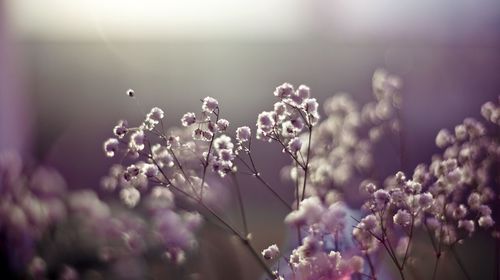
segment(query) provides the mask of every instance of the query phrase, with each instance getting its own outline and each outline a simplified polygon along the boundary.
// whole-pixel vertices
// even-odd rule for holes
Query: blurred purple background
[[[361,104],[371,99],[371,75],[379,66],[402,77],[404,82],[402,114],[406,140],[408,166],[413,167],[420,162],[428,162],[435,151],[434,136],[441,127],[453,127],[467,116],[479,117],[479,106],[486,101],[496,99],[500,91],[500,2],[483,0],[407,1],[388,0],[378,1],[240,1],[218,0],[209,4],[202,1],[93,1],[51,1],[0,0],[0,149],[17,149],[25,153],[33,152],[38,159],[59,168],[73,188],[97,188],[99,180],[112,162],[104,157],[101,146],[117,119],[139,120],[150,107],[159,106],[166,111],[168,124],[178,126],[181,115],[187,111],[197,111],[200,106],[199,99],[209,95],[218,99],[224,116],[231,121],[233,128],[245,124],[253,127],[258,113],[271,108],[273,101],[272,91],[280,83],[307,84],[320,102],[338,91],[351,93]],[[286,213],[260,185],[250,179],[243,182],[245,198],[256,208],[251,210],[250,227],[256,229],[256,241],[259,246],[284,237],[283,227],[277,225]],[[291,187],[280,182],[277,167],[289,162],[276,146],[259,142],[256,146],[257,160],[265,177],[287,197],[292,198]],[[397,163],[388,160],[381,169],[386,176],[397,168]],[[128,87],[136,91],[138,104],[124,95]],[[250,261],[243,257],[240,263]]]

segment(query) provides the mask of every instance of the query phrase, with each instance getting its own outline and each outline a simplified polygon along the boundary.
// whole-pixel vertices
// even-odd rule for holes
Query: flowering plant
[[[305,84],[297,87],[287,83],[278,86],[274,92],[275,102],[270,110],[258,114],[255,128],[243,126],[232,129],[228,120],[224,119],[222,107],[214,97],[204,97],[199,113],[187,112],[180,119],[181,127],[167,128],[167,116],[161,108],[153,107],[138,126],[121,119],[113,129],[114,136],[105,141],[103,147],[106,156],[117,158],[120,163],[113,165],[101,182],[103,189],[115,193],[129,210],[116,211],[89,191],[72,192],[65,201],[61,193],[66,192],[64,181],[57,173],[43,169],[24,178],[17,160],[0,158],[1,192],[6,198],[0,206],[0,214],[5,217],[2,227],[17,229],[7,231],[7,236],[14,239],[17,231],[28,231],[30,207],[12,186],[22,184],[33,201],[52,199],[50,203],[36,202],[54,214],[33,218],[36,230],[30,240],[37,241],[53,220],[60,221],[86,213],[90,219],[81,221],[84,225],[99,234],[97,255],[104,262],[159,249],[174,265],[182,265],[197,248],[198,232],[206,223],[218,226],[236,238],[266,273],[266,279],[388,279],[393,271],[402,279],[437,279],[444,254],[452,254],[465,278],[472,279],[455,248],[479,230],[487,232],[496,240],[500,237],[495,220],[497,210],[500,155],[498,128],[500,124],[500,103],[488,102],[480,109],[485,122],[467,118],[451,132],[446,129],[440,130],[435,140],[442,153],[433,156],[430,163],[417,165],[412,174],[405,167],[404,129],[401,124],[401,79],[382,70],[377,70],[373,77],[373,101],[361,106],[346,94],[335,95],[324,102],[322,118],[319,104]],[[283,222],[290,230],[290,246],[271,244],[266,248],[256,248],[247,221],[247,208],[238,181],[239,175],[249,175],[266,189],[288,212]],[[253,140],[268,142],[281,150],[291,162],[280,169],[283,179],[293,185],[293,201],[287,200],[267,181],[256,163]],[[376,172],[380,160],[374,151],[385,139],[398,151],[401,170],[385,178]],[[416,274],[417,237],[423,235],[434,253],[432,273]],[[221,198],[229,187],[236,190],[241,227],[235,226],[226,216]],[[43,276],[46,271],[44,260],[29,251],[31,275]],[[361,209],[356,209],[348,199],[353,192],[362,202]],[[74,279],[76,272],[71,266],[65,266],[61,273],[70,275],[63,279]],[[132,89],[126,95],[137,98]],[[387,256],[392,265],[381,261]],[[396,144],[390,141],[395,137],[400,141]],[[135,208],[140,214],[132,214]]]
[[[243,243],[272,279],[345,279],[358,275],[377,280],[377,268],[373,261],[380,248],[384,248],[403,279],[413,250],[413,238],[417,230],[427,232],[436,257],[432,278],[435,278],[442,253],[446,250],[453,251],[455,246],[480,228],[491,229],[495,223],[490,206],[496,196],[494,189],[498,183],[494,170],[498,167],[500,149],[495,132],[500,122],[500,107],[489,101],[480,110],[489,123],[488,127],[472,119],[467,119],[455,128],[454,134],[442,129],[436,137],[436,145],[444,150],[443,154],[434,156],[430,165],[419,164],[409,179],[401,171],[378,183],[373,175],[376,164],[372,149],[387,134],[396,133],[400,139],[401,164],[403,160],[403,136],[399,111],[401,104],[401,79],[379,69],[373,76],[374,101],[360,108],[348,95],[334,96],[324,103],[326,118],[320,122],[319,105],[307,86],[301,85],[296,89],[290,84],[286,83],[276,88],[274,95],[277,99],[271,111],[264,111],[257,116],[256,139],[274,143],[290,158],[291,164],[283,168],[283,175],[295,184],[295,201],[287,202],[264,179],[253,160],[251,128],[247,126],[237,128],[233,139],[228,134],[229,121],[221,118],[221,107],[213,97],[204,97],[201,114],[187,113],[180,119],[184,128],[163,132],[163,110],[154,107],[139,127],[128,127],[126,121],[120,121],[114,130],[116,137],[106,141],[104,148],[109,157],[120,152],[139,161],[126,167],[108,179],[108,187],[114,188],[121,183],[120,196],[131,208],[138,203],[141,191],[147,194],[147,181],[155,185],[152,192],[167,192],[170,199],[189,200],[199,214],[217,220]],[[278,201],[291,211],[283,221],[297,230],[297,242],[295,247],[280,250],[275,243],[263,250],[260,258],[251,243],[251,236],[246,221],[243,199],[238,191],[243,229],[239,230],[230,224],[211,207],[216,191],[208,182],[207,175],[211,171],[221,177],[243,173],[250,174],[271,191]],[[362,178],[360,193],[366,197],[361,218],[350,215],[341,193],[354,178]],[[274,261],[275,268],[283,261],[287,269],[273,269],[270,261]],[[170,243],[177,250],[186,248],[180,244]]]

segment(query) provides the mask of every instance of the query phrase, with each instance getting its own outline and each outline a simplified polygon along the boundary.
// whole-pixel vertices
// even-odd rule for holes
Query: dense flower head
[[[35,242],[39,241],[47,229],[66,219],[67,212],[64,199],[67,193],[66,182],[58,172],[51,167],[39,166],[33,170],[29,170],[19,155],[13,152],[1,152],[0,157],[0,198],[0,233],[3,237],[0,245],[8,250],[6,254],[11,256],[13,261],[23,267],[33,258],[36,251]]]
[[[362,258],[355,255],[350,257],[344,256],[339,252],[331,250],[325,249],[325,243],[316,236],[311,235],[305,238],[300,246],[293,250],[289,258],[290,272],[284,274],[284,279],[294,279],[292,280],[305,279],[309,280],[318,279],[349,279],[352,275],[362,271],[364,267],[364,262]]]
[[[274,96],[275,96],[281,99],[288,98],[294,93],[294,90],[293,85],[292,85],[288,83],[281,84],[283,85],[278,86],[274,92]]]
[[[236,129],[236,138],[238,142],[246,142],[250,140],[251,136],[251,129],[247,126],[243,126]]]
[[[280,254],[280,252],[278,246],[275,244],[273,244],[268,247],[269,248],[264,249],[261,253],[265,260],[271,260],[277,258]]]
[[[315,99],[308,96],[303,102],[302,106],[309,115],[310,119],[295,118],[291,120],[293,127],[286,123],[282,127],[281,134],[292,139],[297,136],[302,140],[302,148],[299,152],[304,156],[309,155],[308,168],[308,182],[307,195],[320,195],[328,192],[331,188],[342,189],[358,177],[362,177],[371,172],[375,160],[372,153],[373,145],[380,141],[386,133],[399,131],[399,121],[397,112],[401,103],[399,94],[400,84],[397,77],[390,75],[384,71],[378,71],[374,75],[373,84],[375,101],[368,103],[364,106],[360,106],[348,95],[344,93],[337,94],[326,100],[323,104],[323,109],[327,118],[318,123],[319,113],[318,115],[319,105]],[[288,178],[294,181],[298,175],[298,181],[304,181],[304,173],[300,166],[296,169],[295,162],[286,168],[290,172]],[[302,128],[314,124],[311,140],[313,144],[309,145],[308,131]],[[310,92],[303,87],[303,91]]]
[[[490,205],[497,197],[494,186],[497,178],[490,173],[499,165],[500,151],[497,138],[489,130],[499,122],[499,105],[492,102],[484,104],[480,111],[488,124],[469,118],[453,128],[440,130],[434,141],[443,152],[432,157],[431,163],[418,165],[412,174],[397,172],[386,178],[377,178],[373,148],[389,133],[396,133],[403,141],[400,120],[401,97],[399,93],[402,85],[400,78],[378,69],[372,79],[373,101],[361,106],[345,93],[328,98],[322,106],[326,117],[320,122],[320,105],[307,86],[302,85],[295,89],[293,85],[285,83],[277,87],[273,95],[278,98],[270,110],[258,113],[255,134],[257,139],[275,143],[293,162],[282,170],[282,175],[294,183],[295,202],[289,204],[264,180],[254,162],[251,152],[251,129],[247,126],[238,127],[233,137],[229,121],[221,117],[221,109],[217,100],[211,97],[204,97],[200,114],[188,112],[181,119],[182,129],[161,130],[156,126],[164,117],[164,112],[155,107],[146,116],[146,120],[136,128],[121,120],[113,130],[114,137],[104,142],[104,152],[110,157],[122,153],[127,158],[122,165],[114,166],[102,181],[104,188],[117,193],[128,208],[143,208],[151,217],[150,222],[156,241],[164,246],[166,257],[179,264],[186,259],[185,251],[196,245],[195,232],[202,222],[201,213],[207,212],[216,218],[246,245],[250,245],[251,237],[247,230],[234,229],[211,208],[211,201],[220,202],[216,193],[219,183],[231,180],[218,180],[214,174],[223,177],[231,173],[237,186],[237,174],[242,167],[272,191],[291,210],[283,222],[297,231],[297,245],[291,248],[278,248],[275,243],[261,252],[262,258],[275,262],[279,268],[268,275],[277,279],[348,279],[366,275],[364,260],[359,254],[368,258],[380,248],[385,248],[401,272],[413,249],[412,236],[417,228],[428,232],[430,239],[451,248],[479,229],[490,230],[495,227],[494,210]],[[360,198],[365,199],[361,213],[350,210],[344,201],[350,186],[360,184]],[[130,248],[141,248],[140,231],[124,232],[121,237]],[[190,211],[191,203],[204,210],[200,212]],[[242,200],[239,196],[243,222],[246,227]],[[21,217],[23,212],[15,208],[13,217]],[[285,262],[287,266],[280,268],[280,262]],[[402,157],[399,163],[404,167]]]
[[[306,86],[302,85],[295,91],[291,84],[286,83],[276,88],[274,95],[280,99],[273,105],[274,111],[265,111],[259,114],[257,118],[257,138],[268,141],[279,141],[286,145],[290,139],[299,135],[305,126],[310,128],[316,124],[319,119],[317,99],[310,98],[310,89]]]
[[[203,99],[202,109],[204,113],[212,113],[217,109],[219,105],[218,102],[215,98],[208,96]]]
[[[191,112],[188,112],[184,114],[181,120],[182,125],[186,127],[191,125],[195,123],[196,121],[196,117],[195,113]]]

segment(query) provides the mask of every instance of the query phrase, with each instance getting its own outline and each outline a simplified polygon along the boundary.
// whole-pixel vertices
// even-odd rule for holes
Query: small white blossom
[[[232,142],[231,137],[230,137],[226,135],[220,135],[219,137],[214,140],[213,144],[214,148],[218,151],[218,150],[227,149],[231,150],[234,148],[234,144]]]
[[[229,125],[229,121],[225,119],[219,119],[216,124],[217,126],[218,131],[225,131],[228,127]]]
[[[288,83],[284,83],[276,88],[273,95],[281,99],[290,97],[293,94],[294,90],[293,86],[292,85]]]
[[[275,125],[274,112],[263,112],[258,115],[257,126],[259,128],[266,132],[268,132],[272,130],[272,129]]]
[[[308,98],[305,102],[305,110],[308,114],[313,115],[317,115],[318,113],[318,103],[316,99],[314,98]]]
[[[123,138],[128,131],[128,124],[126,120],[120,120],[115,127],[114,126],[113,132],[119,139]]]
[[[141,130],[139,130],[135,132],[130,136],[129,148],[133,151],[140,151],[144,149],[144,140],[145,136],[143,131]]]
[[[181,120],[182,125],[186,127],[191,125],[195,123],[196,121],[196,117],[195,113],[191,112],[188,112],[184,114]]]
[[[286,106],[284,102],[280,101],[281,102],[276,102],[274,105],[274,111],[276,115],[280,118],[282,118],[286,117],[287,110]]]
[[[389,202],[390,201],[390,197],[389,193],[385,190],[380,189],[376,191],[375,191],[373,195],[375,199],[379,206],[383,206]]]
[[[409,212],[405,210],[399,209],[395,215],[394,214],[393,219],[394,223],[404,227],[410,225],[411,221],[412,218],[410,213]]]
[[[474,232],[475,230],[475,224],[473,220],[459,220],[458,223],[458,228],[462,228],[468,232],[470,234]]]
[[[225,161],[233,161],[234,159],[234,154],[232,150],[228,149],[222,149],[218,151],[218,156],[220,160]]]
[[[427,209],[431,206],[433,201],[433,197],[431,193],[427,192],[425,193],[423,193],[418,196],[418,202],[419,206],[423,209]]]
[[[448,130],[444,129],[440,130],[436,137],[435,142],[437,147],[442,148],[444,148],[449,145],[454,141],[453,137]]]
[[[104,142],[104,150],[106,154],[107,157],[113,157],[118,150],[119,148],[119,141],[115,138],[110,138]]]
[[[159,171],[157,166],[153,164],[145,164],[142,169],[144,170],[142,172],[148,177],[155,177],[158,173]]]
[[[302,148],[302,140],[298,137],[296,137],[289,141],[287,148],[290,152],[290,153],[295,154]]]
[[[237,141],[241,142],[245,142],[250,140],[251,136],[251,130],[248,126],[245,126],[237,128],[236,133],[236,137]]]
[[[211,113],[218,108],[218,101],[215,99],[211,97],[208,96],[203,99],[202,109],[204,113]]]
[[[488,228],[494,225],[495,223],[491,216],[487,215],[489,216],[483,216],[479,218],[478,222],[479,226],[483,227],[484,228]]]
[[[138,190],[134,188],[125,188],[120,191],[120,197],[125,204],[129,207],[132,208],[136,206],[140,199],[140,194]]]
[[[198,128],[194,130],[192,134],[192,138],[195,140],[210,141],[212,140],[213,134],[212,132]]]
[[[310,88],[308,86],[304,85],[300,85],[296,91],[296,95],[301,97],[302,99],[306,99],[310,98]]]
[[[280,252],[278,247],[276,244],[272,244],[267,248],[262,251],[262,256],[263,254],[264,259],[269,260],[275,259],[275,258],[279,257]]]
[[[158,122],[159,121],[164,118],[164,111],[161,109],[157,107],[153,107],[150,112],[147,116],[147,118],[151,119]]]

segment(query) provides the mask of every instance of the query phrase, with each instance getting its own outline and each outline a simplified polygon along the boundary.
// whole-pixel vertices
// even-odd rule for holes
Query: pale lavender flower
[[[129,148],[133,151],[140,151],[144,149],[144,141],[145,137],[144,132],[143,130],[138,130],[133,133],[132,133],[130,137]]]
[[[141,196],[138,190],[134,188],[125,188],[120,191],[120,197],[125,204],[129,207],[132,208],[136,206],[139,201]]]
[[[410,213],[408,213],[408,211],[401,209],[399,209],[397,213],[394,215],[393,219],[394,223],[404,227],[409,226],[412,218]]]
[[[302,140],[298,137],[296,137],[291,140],[290,141],[287,148],[292,154],[296,154],[302,147]]]
[[[182,125],[186,127],[191,125],[195,123],[196,123],[196,117],[195,113],[191,112],[189,112],[184,114],[181,120]]]
[[[251,130],[248,126],[245,126],[237,128],[236,133],[236,137],[237,141],[242,142],[246,142],[250,140],[251,136]]]
[[[114,128],[113,131],[114,135],[121,139],[122,138],[123,138],[128,131],[128,122],[125,120],[120,120]]]
[[[264,259],[269,260],[275,259],[275,258],[279,257],[280,253],[278,246],[276,244],[272,244],[267,248],[262,251],[262,253],[261,253],[264,258]]]
[[[293,86],[292,85],[288,83],[284,83],[276,88],[273,95],[281,99],[287,98],[291,96],[293,94],[294,90]]]
[[[221,131],[222,132],[226,130],[227,129],[229,125],[229,121],[225,119],[219,119],[216,124],[217,126],[218,131]]]
[[[204,113],[212,113],[218,108],[218,104],[219,105],[217,100],[211,97],[208,96],[203,99],[202,109]]]
[[[119,141],[115,138],[109,138],[109,139],[105,141],[103,147],[107,157],[114,157],[114,155],[118,152],[119,148]]]

